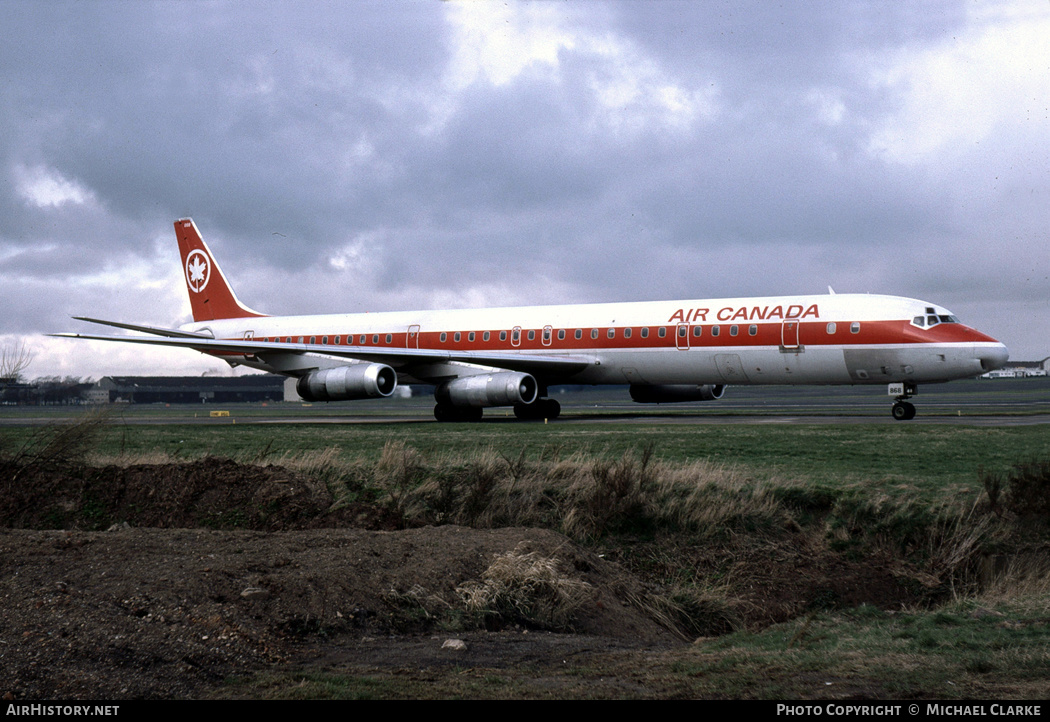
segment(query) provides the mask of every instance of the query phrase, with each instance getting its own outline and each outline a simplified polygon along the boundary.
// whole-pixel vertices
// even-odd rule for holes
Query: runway
[[[1050,424],[1050,379],[1046,378],[989,381],[975,380],[923,387],[913,400],[919,413],[912,421],[895,421],[889,413],[893,400],[883,390],[871,387],[729,387],[722,400],[687,404],[638,404],[627,399],[626,389],[581,387],[551,394],[561,403],[562,414],[552,425],[856,425],[887,424],[905,427],[937,425],[983,427],[1033,426]],[[163,405],[116,404],[106,407],[113,423],[140,425],[314,424],[318,425],[435,424],[432,396],[311,404],[299,402]],[[91,406],[29,407],[1,406],[0,427],[34,426],[83,418]],[[518,421],[509,407],[486,408],[481,426],[508,424],[536,424],[544,421]],[[228,416],[211,417],[212,412],[227,412]]]

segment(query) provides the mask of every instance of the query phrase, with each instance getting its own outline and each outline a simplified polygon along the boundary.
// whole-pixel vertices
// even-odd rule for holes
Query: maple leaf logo
[[[207,285],[210,275],[210,270],[207,256],[201,250],[194,250],[189,254],[186,264],[186,276],[189,287],[193,292],[198,293],[202,291]]]

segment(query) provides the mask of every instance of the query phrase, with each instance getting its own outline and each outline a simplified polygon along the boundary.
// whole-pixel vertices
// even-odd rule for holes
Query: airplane
[[[474,309],[289,316],[269,316],[248,308],[238,298],[191,218],[174,222],[194,321],[173,329],[79,317],[75,319],[145,334],[112,336],[63,333],[55,336],[194,349],[230,363],[295,377],[299,396],[312,402],[391,397],[398,383],[434,385],[437,421],[480,421],[484,408],[511,406],[519,419],[557,419],[561,407],[547,392],[557,384],[628,385],[631,398],[639,404],[720,400],[728,385],[887,385],[895,420],[911,420],[917,412],[910,400],[919,385],[975,377],[1004,366],[1010,356],[1004,344],[962,323],[948,309],[925,301],[885,295],[843,294],[811,295]]]

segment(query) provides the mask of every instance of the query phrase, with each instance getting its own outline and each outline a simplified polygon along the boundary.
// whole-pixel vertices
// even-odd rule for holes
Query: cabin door
[[[800,321],[797,319],[784,319],[782,326],[782,333],[781,350],[787,350],[796,351],[800,348],[799,337],[799,333]]]

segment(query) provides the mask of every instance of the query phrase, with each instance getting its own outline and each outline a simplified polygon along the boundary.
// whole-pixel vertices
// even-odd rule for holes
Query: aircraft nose
[[[981,347],[977,351],[977,355],[979,359],[983,370],[987,372],[1001,368],[1006,365],[1009,358],[1009,352],[1007,348],[1004,344],[998,343],[997,344]]]

